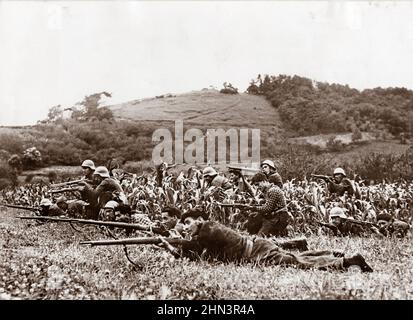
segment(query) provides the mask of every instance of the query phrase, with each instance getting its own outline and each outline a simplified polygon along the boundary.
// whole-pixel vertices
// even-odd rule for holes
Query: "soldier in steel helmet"
[[[283,183],[282,179],[280,175],[277,171],[277,167],[276,166],[272,160],[264,160],[261,164],[261,169],[262,171],[266,176],[269,182],[273,184],[278,186],[281,190],[283,187]]]
[[[353,185],[351,181],[347,178],[345,171],[341,168],[336,168],[333,173],[333,178],[328,181],[327,187],[329,192],[338,196],[342,196],[347,192],[348,195],[351,196],[355,194],[355,190]]]
[[[82,179],[86,180],[93,181],[93,175],[95,171],[96,168],[94,162],[91,160],[86,160],[81,164],[82,170],[84,175]]]
[[[231,184],[227,178],[218,174],[218,173],[214,168],[209,166],[204,169],[203,172],[204,181],[206,182],[206,186],[209,187],[213,186],[221,188],[225,190],[232,188]]]

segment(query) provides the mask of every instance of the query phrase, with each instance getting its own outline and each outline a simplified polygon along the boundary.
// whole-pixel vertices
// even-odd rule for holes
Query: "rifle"
[[[324,227],[326,227],[332,230],[335,236],[336,235],[337,235],[339,230],[338,229],[335,225],[328,223],[323,222],[315,219],[314,221],[318,224]]]
[[[51,190],[50,193],[53,194],[57,194],[67,192],[72,192],[79,191],[78,189],[74,188],[62,188],[64,189],[56,190]]]
[[[217,202],[218,205],[222,207],[226,207],[243,208],[248,207],[251,205],[238,203],[230,204],[226,204]]]
[[[114,240],[107,240],[87,241],[83,241],[78,244],[83,245],[100,246],[115,245],[129,245],[136,244],[134,245],[149,244],[159,244],[163,241],[158,237],[142,237],[140,238],[130,238]],[[191,242],[190,240],[181,239],[177,238],[164,238],[169,244],[174,245],[182,245],[187,244]]]
[[[323,175],[311,174],[311,178],[312,177],[324,180],[324,181],[329,182],[334,181],[331,179],[333,178],[325,175]]]
[[[93,181],[85,179],[81,179],[79,180],[69,181],[67,182],[55,184],[50,185],[51,188],[57,188],[69,186],[79,184],[81,182],[85,182],[90,184],[94,182]]]
[[[340,218],[344,220],[344,221],[348,221],[348,222],[357,224],[363,226],[368,226],[373,227],[380,228],[377,224],[365,221],[363,221],[347,218]]]
[[[152,231],[158,234],[168,236],[169,232],[163,228],[154,226],[155,227],[151,227],[139,224],[127,223],[123,222],[103,221],[92,220],[72,218],[64,218],[41,216],[19,216],[18,218],[25,220],[36,220],[56,222],[76,223],[94,225],[99,226],[114,227],[126,229],[130,229],[146,231]]]
[[[21,209],[24,210],[28,210],[33,212],[37,212],[42,210],[42,208],[38,207],[33,207],[17,205],[5,204],[1,203],[0,205],[3,206],[11,208]]]

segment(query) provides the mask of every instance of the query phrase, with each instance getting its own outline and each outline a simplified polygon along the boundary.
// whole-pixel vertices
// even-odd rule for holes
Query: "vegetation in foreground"
[[[22,213],[16,210],[2,210],[0,214],[0,298],[7,299],[220,299],[413,299],[413,267],[411,239],[345,238],[338,238],[322,235],[309,237],[308,241],[311,249],[331,249],[344,250],[347,254],[361,252],[374,269],[373,273],[366,274],[357,269],[351,269],[347,272],[309,270],[305,271],[277,266],[270,267],[214,263],[199,261],[177,260],[162,249],[146,246],[129,246],[130,257],[141,264],[142,268],[138,269],[128,262],[121,247],[90,248],[78,245],[79,241],[87,239],[100,239],[106,237],[103,232],[91,227],[82,227],[83,233],[76,232],[67,225],[28,223],[15,218]]]

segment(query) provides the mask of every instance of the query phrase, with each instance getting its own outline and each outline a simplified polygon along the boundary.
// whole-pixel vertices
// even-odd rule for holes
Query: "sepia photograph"
[[[174,318],[215,315],[258,316],[260,310],[253,302],[288,300],[413,300],[413,1],[14,1],[0,0],[0,300],[150,300],[158,303],[150,315]],[[205,301],[202,305],[175,305],[196,300]]]

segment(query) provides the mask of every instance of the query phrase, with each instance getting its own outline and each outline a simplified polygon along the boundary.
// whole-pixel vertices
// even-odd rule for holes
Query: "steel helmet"
[[[336,217],[347,218],[346,214],[345,214],[343,209],[340,207],[334,207],[329,211],[331,212],[329,214],[331,218]]]
[[[104,209],[110,209],[115,210],[119,205],[116,201],[110,200],[112,201],[107,202],[104,207]]]
[[[203,171],[203,175],[206,176],[214,176],[218,174],[214,168],[210,167],[206,167]]]
[[[40,203],[40,206],[48,207],[52,205],[52,203],[50,199],[44,198],[43,198]]]
[[[108,178],[110,177],[109,172],[107,168],[103,166],[100,166],[96,168],[94,174],[97,175],[98,175],[104,178]]]
[[[273,169],[276,170],[276,168],[274,162],[270,160],[266,160],[261,163],[261,167],[266,164],[267,165]]]
[[[93,170],[95,170],[96,169],[93,161],[91,160],[85,160],[81,165],[81,167],[85,168],[89,168]]]
[[[333,175],[340,174],[342,174],[345,178],[346,176],[344,169],[340,168],[336,168],[333,173]]]

